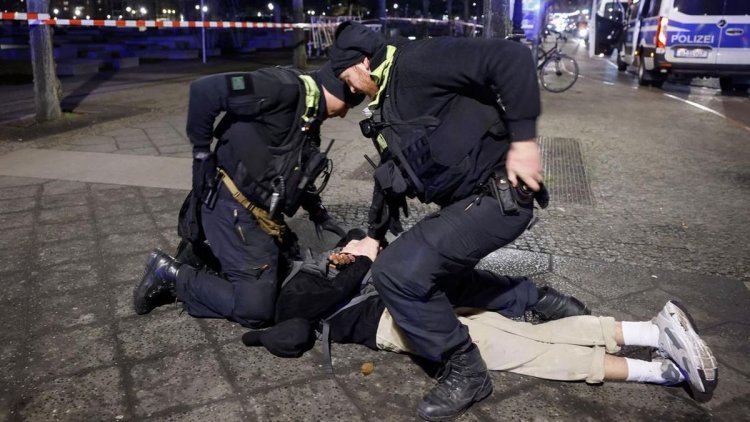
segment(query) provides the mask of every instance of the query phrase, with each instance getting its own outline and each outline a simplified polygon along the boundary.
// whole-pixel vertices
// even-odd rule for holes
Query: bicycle
[[[575,59],[562,52],[559,41],[564,38],[560,32],[549,30],[556,35],[554,45],[545,51],[541,42],[538,47],[537,68],[540,82],[545,89],[551,92],[557,93],[564,92],[574,85],[578,78],[579,74],[579,68]]]

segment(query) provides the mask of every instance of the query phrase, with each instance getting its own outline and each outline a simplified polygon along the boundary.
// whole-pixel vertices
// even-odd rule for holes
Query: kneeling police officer
[[[277,67],[248,72],[220,74],[201,78],[191,83],[186,132],[193,146],[193,188],[180,213],[179,233],[197,255],[204,251],[215,258],[214,271],[191,267],[158,250],[151,252],[142,280],[134,291],[134,307],[137,314],[146,314],[166,300],[180,300],[190,315],[198,317],[225,318],[249,327],[265,326],[273,317],[280,268],[299,255],[296,238],[284,221],[284,215],[291,216],[301,207],[308,212],[319,233],[321,229],[343,234],[322,205],[315,181],[321,174],[330,175],[330,161],[320,147],[320,123],[327,118],[346,115],[348,110],[361,102],[365,96],[352,93],[332,72],[328,62],[320,70],[306,75],[292,69]],[[226,113],[214,130],[214,122],[221,112]],[[212,152],[211,147],[214,136],[218,140]]]

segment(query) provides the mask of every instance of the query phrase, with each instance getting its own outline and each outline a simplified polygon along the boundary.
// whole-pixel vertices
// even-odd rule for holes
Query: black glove
[[[322,204],[320,202],[314,210],[308,210],[310,220],[314,223],[316,234],[318,239],[322,239],[323,231],[324,230],[331,232],[341,237],[346,236],[346,231],[340,226],[337,223],[330,215]]]
[[[197,197],[202,199],[206,196],[209,190],[214,188],[213,184],[215,183],[217,170],[216,163],[216,159],[215,155],[208,152],[195,152],[192,167],[192,188]]]

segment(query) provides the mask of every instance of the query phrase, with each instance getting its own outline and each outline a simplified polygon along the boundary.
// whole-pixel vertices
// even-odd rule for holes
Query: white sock
[[[656,325],[649,321],[637,322],[621,321],[624,345],[642,346],[653,347],[658,347],[659,329]]]
[[[635,359],[625,358],[628,369],[628,375],[626,381],[635,382],[646,382],[658,384],[667,384],[672,385],[684,381],[684,377],[677,367],[670,361],[655,361],[651,362]]]

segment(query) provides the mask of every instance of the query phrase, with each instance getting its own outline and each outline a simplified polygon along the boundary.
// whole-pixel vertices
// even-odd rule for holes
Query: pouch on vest
[[[202,202],[192,190],[188,194],[184,201],[179,212],[177,229],[179,237],[192,243],[198,243],[202,242],[206,239],[202,228],[201,217],[201,208]]]

